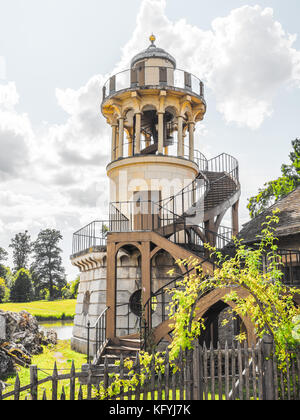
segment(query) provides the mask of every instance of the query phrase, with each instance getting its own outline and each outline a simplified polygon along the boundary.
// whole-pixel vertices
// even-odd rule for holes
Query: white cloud
[[[6,243],[19,230],[29,229],[35,234],[39,229],[50,226],[65,230],[68,242],[73,230],[83,224],[99,218],[107,212],[107,195],[108,185],[105,168],[109,160],[110,138],[110,129],[101,113],[102,87],[108,75],[96,75],[79,89],[56,89],[57,104],[66,112],[66,123],[33,128],[28,115],[17,112],[19,97],[15,83],[0,84],[0,230]],[[279,90],[287,84],[300,84],[300,52],[294,48],[295,37],[285,32],[280,23],[274,19],[272,9],[246,6],[232,11],[229,15],[212,21],[211,30],[204,30],[182,19],[172,22],[166,15],[166,0],[143,0],[137,17],[136,26],[131,38],[123,47],[121,59],[112,70],[112,74],[127,68],[133,55],[147,47],[149,35],[153,32],[157,35],[157,45],[164,48],[176,58],[178,67],[188,70],[203,79],[215,98],[218,111],[223,115],[226,122],[257,129],[273,113],[273,101]],[[202,124],[197,132],[203,137],[208,132]],[[65,245],[67,255],[70,242]],[[211,147],[206,144],[208,156]]]
[[[33,137],[34,136],[29,118],[26,114],[19,114],[15,109],[16,105],[18,104],[19,98],[15,84],[11,82],[5,85],[0,85],[0,180],[6,180],[12,177],[17,177],[21,176],[29,163],[29,147]]]
[[[254,7],[246,6],[233,10],[228,16],[214,19],[211,30],[205,31],[196,26],[190,25],[184,18],[172,23],[165,14],[166,0],[143,0],[137,20],[137,26],[131,39],[123,49],[122,63],[138,51],[145,47],[145,35],[153,31],[157,36],[157,45],[165,48],[176,57],[178,66],[191,71],[205,81],[207,87],[211,89],[216,99],[218,111],[222,113],[226,121],[255,129],[259,128],[265,119],[273,113],[273,101],[280,88],[286,84],[294,82],[300,83],[300,52],[293,48],[295,37],[285,32],[280,23],[275,20],[271,8]]]

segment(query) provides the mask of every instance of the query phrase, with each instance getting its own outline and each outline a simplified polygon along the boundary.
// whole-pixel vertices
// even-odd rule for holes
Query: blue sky
[[[157,44],[175,56],[179,67],[189,70],[205,81],[208,110],[201,128],[197,131],[196,146],[210,157],[225,151],[239,158],[242,189],[240,213],[242,224],[248,220],[247,198],[254,194],[263,183],[278,176],[281,164],[288,161],[291,140],[299,136],[300,72],[300,50],[299,27],[300,5],[299,0],[247,0],[211,0],[207,2],[196,0],[138,0],[106,2],[97,0],[0,0],[0,236],[0,246],[7,247],[10,239],[17,232],[27,229],[34,235],[43,227],[55,227],[62,230],[65,239],[63,244],[66,267],[70,253],[72,232],[90,221],[106,216],[107,186],[105,167],[109,159],[109,130],[99,111],[101,86],[109,74],[125,68],[134,54],[147,46],[149,34],[153,31],[157,37]],[[71,277],[76,272],[67,267]]]

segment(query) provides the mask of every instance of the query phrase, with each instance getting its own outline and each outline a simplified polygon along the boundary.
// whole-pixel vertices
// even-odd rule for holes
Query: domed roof
[[[175,69],[176,65],[176,61],[173,56],[172,56],[167,52],[164,49],[156,47],[154,43],[156,39],[154,35],[151,35],[149,39],[150,39],[151,43],[148,48],[135,55],[131,61],[131,67],[133,67],[137,62],[145,59],[154,58],[160,58],[165,59],[171,62],[174,66]]]

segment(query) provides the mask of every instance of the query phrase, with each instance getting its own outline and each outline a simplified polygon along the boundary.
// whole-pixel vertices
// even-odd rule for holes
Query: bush
[[[20,269],[16,274],[13,280],[13,283],[10,292],[10,300],[13,302],[28,302],[32,300],[34,295],[33,287],[32,283],[31,276],[28,270],[24,269]]]
[[[0,303],[2,303],[7,302],[7,301],[9,298],[9,290],[7,286],[6,285],[5,279],[1,278],[0,279]]]

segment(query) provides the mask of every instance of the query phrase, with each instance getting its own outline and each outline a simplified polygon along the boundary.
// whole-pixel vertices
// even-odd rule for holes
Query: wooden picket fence
[[[278,364],[274,354],[273,344],[267,337],[255,347],[242,346],[238,344],[230,348],[226,345],[222,349],[219,344],[217,349],[201,347],[197,342],[193,350],[180,354],[175,373],[173,365],[169,363],[168,351],[163,358],[164,371],[157,373],[153,359],[143,384],[129,389],[122,389],[118,395],[114,395],[111,399],[126,400],[219,400],[300,400],[300,352],[295,352],[286,365],[284,372],[278,369]],[[122,378],[127,378],[129,373],[122,356],[118,366],[109,365],[107,358],[103,366],[83,365],[81,371],[76,372],[73,363],[69,372],[63,373],[57,370],[56,363],[51,375],[39,380],[38,374],[43,371],[35,366],[30,366],[30,384],[21,387],[18,375],[13,390],[4,394],[0,391],[0,400],[15,399],[48,400],[94,400],[101,399],[99,395],[99,387],[106,389],[110,386],[113,380],[112,373],[118,374]],[[137,357],[133,368],[137,375],[142,371]],[[47,395],[43,386],[51,381],[51,395]]]

